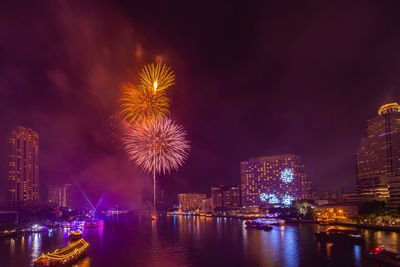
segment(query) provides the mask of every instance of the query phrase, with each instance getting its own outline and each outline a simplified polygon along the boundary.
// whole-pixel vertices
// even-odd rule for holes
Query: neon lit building
[[[268,204],[275,205],[285,205],[289,206],[294,200],[311,199],[312,195],[311,183],[309,180],[299,156],[291,154],[280,155],[256,158],[251,158],[247,161],[241,162],[241,176],[242,198],[242,204],[246,207],[257,207]]]
[[[35,202],[39,201],[39,135],[31,129],[19,126],[11,134],[9,140],[10,151],[9,158],[9,192],[11,203],[18,203]]]
[[[396,103],[389,103],[380,107],[378,111],[378,116],[368,119],[367,136],[362,139],[356,155],[357,191],[365,198],[369,198],[379,200],[386,200],[390,199],[389,184],[391,177],[400,176],[400,105]]]

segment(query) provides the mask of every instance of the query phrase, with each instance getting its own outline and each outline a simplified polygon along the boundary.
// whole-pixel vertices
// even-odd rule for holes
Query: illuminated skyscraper
[[[367,137],[362,138],[357,155],[357,175],[359,178],[374,175],[385,175],[400,174],[400,106],[396,103],[391,103],[382,106],[378,112],[378,116],[368,120]]]
[[[392,177],[400,175],[400,106],[396,103],[390,103],[382,106],[378,111],[378,116],[368,119],[367,136],[362,139],[356,156],[357,170],[357,189],[364,197],[368,197],[379,200],[387,200],[389,197],[389,189],[388,184]]]
[[[308,178],[304,166],[301,162],[300,157],[292,154],[285,154],[283,155],[255,158],[251,158],[247,161],[241,162],[241,175],[242,197],[242,205],[249,207],[257,207],[264,204],[281,205],[290,205],[294,200],[311,199],[311,183]]]
[[[20,203],[35,202],[39,201],[39,135],[31,129],[18,126],[11,134],[9,141],[10,148],[9,161],[9,186],[10,200],[14,203]]]

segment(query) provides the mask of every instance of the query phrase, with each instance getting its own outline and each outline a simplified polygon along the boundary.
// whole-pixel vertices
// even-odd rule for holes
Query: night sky
[[[46,200],[45,185],[78,182],[94,202],[103,194],[108,203],[135,206],[138,194],[149,192],[151,184],[150,176],[137,169],[119,146],[117,120],[122,83],[133,79],[143,65],[160,59],[176,71],[176,85],[168,90],[171,101],[171,116],[188,130],[192,148],[189,160],[180,170],[162,178],[171,199],[179,192],[203,192],[209,194],[211,185],[240,183],[240,162],[252,157],[291,153],[301,155],[316,190],[339,190],[341,185],[355,182],[355,153],[366,128],[366,120],[376,115],[379,106],[388,101],[400,101],[400,2],[380,1],[352,4],[348,1],[296,3],[291,4],[241,1],[237,4],[227,1],[186,1],[180,4],[169,1],[123,1],[104,4],[99,1],[32,1],[21,5],[11,2],[2,4],[0,15],[0,199],[6,200],[7,180],[8,135],[16,125],[33,128],[40,136],[40,180],[42,199]]]

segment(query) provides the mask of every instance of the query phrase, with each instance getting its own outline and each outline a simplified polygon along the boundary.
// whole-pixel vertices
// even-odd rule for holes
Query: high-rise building
[[[227,186],[221,185],[219,186],[212,186],[211,189],[212,201],[212,205],[213,211],[215,208],[230,209],[236,209],[241,207],[241,191],[240,186]]]
[[[359,178],[377,175],[393,175],[400,174],[400,106],[396,103],[390,103],[382,106],[378,111],[378,116],[368,119],[367,136],[362,139],[356,156],[357,160],[357,177]]]
[[[312,196],[311,182],[309,180],[299,156],[291,154],[280,155],[256,158],[251,158],[247,161],[241,162],[241,177],[242,205],[249,207],[257,207],[264,204],[283,205],[289,205],[295,200],[310,199]]]
[[[400,105],[396,103],[389,103],[380,107],[378,111],[378,115],[368,120],[367,136],[362,139],[356,155],[357,190],[363,197],[378,200],[388,200],[390,195],[388,180],[391,177],[400,175]]]
[[[62,185],[58,186],[49,186],[48,195],[48,203],[54,206],[59,208],[62,207],[67,207],[67,186],[65,185]]]
[[[193,193],[190,193],[186,194],[178,194],[178,196],[179,208],[186,211],[192,210],[201,209],[201,208],[203,204],[203,200],[206,199],[206,195],[205,194]]]
[[[10,151],[9,154],[9,191],[10,199],[13,204],[18,203],[34,203],[39,201],[39,135],[31,129],[18,126],[11,134],[9,140]]]

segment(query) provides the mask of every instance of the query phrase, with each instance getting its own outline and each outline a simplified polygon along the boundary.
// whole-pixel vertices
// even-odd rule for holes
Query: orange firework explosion
[[[166,95],[164,91],[158,91],[154,92],[145,88],[141,86],[138,88],[131,84],[128,84],[125,89],[123,97],[121,99],[121,113],[123,120],[130,124],[144,123],[152,119],[157,119],[157,118],[166,116],[169,112],[169,100]]]
[[[123,120],[130,124],[142,124],[165,116],[169,114],[169,100],[166,95],[165,89],[174,84],[174,75],[172,70],[168,66],[158,63],[154,64],[145,65],[139,74],[140,82],[138,86],[136,86],[130,83],[125,86],[123,96],[121,99],[121,113]]]

